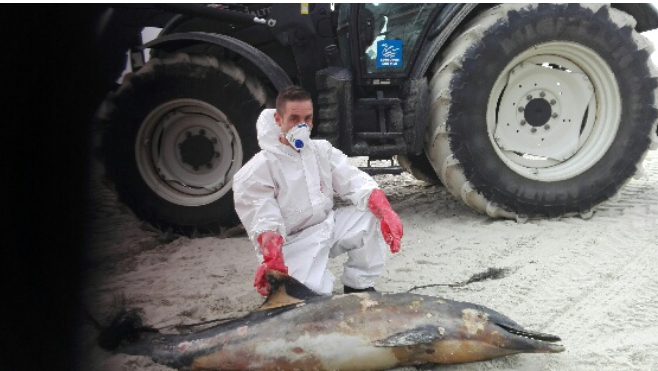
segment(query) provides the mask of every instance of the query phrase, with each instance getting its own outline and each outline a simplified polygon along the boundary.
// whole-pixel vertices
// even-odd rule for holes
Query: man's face
[[[285,105],[281,116],[277,111],[274,115],[276,124],[280,126],[283,133],[287,133],[293,127],[301,123],[306,123],[311,130],[313,126],[312,119],[313,121],[313,107],[311,99],[304,101],[287,101]]]

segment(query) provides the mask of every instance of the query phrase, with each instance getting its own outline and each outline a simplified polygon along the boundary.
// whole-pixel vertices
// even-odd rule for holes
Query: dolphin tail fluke
[[[136,309],[128,310],[122,307],[118,313],[114,315],[109,325],[104,327],[101,331],[97,339],[100,346],[104,349],[111,351],[116,350],[119,346],[131,344],[141,339],[144,333],[157,333],[158,331],[152,327],[144,326],[138,310]]]

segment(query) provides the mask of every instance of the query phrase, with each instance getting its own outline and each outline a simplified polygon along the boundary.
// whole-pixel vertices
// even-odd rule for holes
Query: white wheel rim
[[[573,42],[553,41],[532,47],[514,58],[502,72],[492,88],[487,107],[487,128],[491,142],[498,155],[510,169],[527,178],[542,181],[556,181],[573,178],[589,169],[605,155],[616,135],[621,117],[621,98],[615,75],[603,59],[591,49]]]
[[[165,103],[152,110],[142,123],[135,142],[136,163],[144,181],[156,194],[175,204],[185,206],[199,206],[208,204],[221,198],[231,189],[233,176],[241,167],[243,160],[242,146],[238,132],[223,113],[215,107],[202,101],[191,99],[177,99]]]

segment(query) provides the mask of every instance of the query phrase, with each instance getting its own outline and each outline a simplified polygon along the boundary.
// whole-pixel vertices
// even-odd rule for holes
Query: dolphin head
[[[454,364],[487,360],[519,353],[557,353],[566,350],[563,346],[559,344],[560,338],[556,336],[527,330],[509,318],[497,312],[485,307],[470,303],[445,301],[450,310],[440,312],[444,319],[450,318],[441,329],[441,337],[430,344],[425,344],[418,348],[424,351],[420,356],[418,352],[413,354],[414,359],[429,363],[446,364]],[[400,354],[400,358],[407,356]]]
[[[477,305],[472,305],[462,310],[463,332],[471,339],[478,339],[482,347],[489,349],[482,354],[489,353],[494,356],[521,353],[559,353],[565,350],[564,346],[556,343],[562,340],[558,336],[527,330],[506,316],[488,308]]]
[[[520,353],[556,353],[563,352],[565,349],[563,345],[556,343],[561,341],[560,337],[555,335],[527,330],[514,321],[504,315],[485,307],[480,307],[481,311],[485,313],[492,328],[492,332],[495,332],[497,338],[496,343],[499,347],[516,350]]]

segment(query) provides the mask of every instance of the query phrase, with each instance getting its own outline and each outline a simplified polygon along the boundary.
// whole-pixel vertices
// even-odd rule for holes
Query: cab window
[[[361,23],[362,27],[361,31],[364,36],[364,52],[365,69],[367,74],[393,71],[402,73],[410,63],[413,57],[414,50],[419,43],[419,39],[433,10],[443,4],[414,4],[374,3],[364,5],[360,17],[365,17]]]

